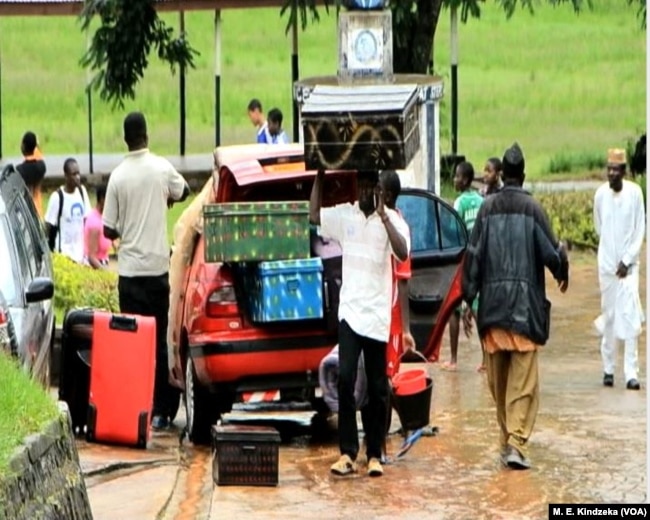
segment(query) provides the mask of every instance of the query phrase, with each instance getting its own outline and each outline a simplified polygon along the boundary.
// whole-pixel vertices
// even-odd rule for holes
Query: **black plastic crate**
[[[216,485],[257,486],[277,486],[279,471],[279,454],[280,436],[278,431],[271,427],[236,425],[212,426],[213,446],[213,479]]]

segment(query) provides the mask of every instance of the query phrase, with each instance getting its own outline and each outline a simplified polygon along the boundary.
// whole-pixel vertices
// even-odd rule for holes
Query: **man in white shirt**
[[[46,231],[51,250],[62,253],[77,263],[82,263],[84,258],[84,220],[91,210],[87,192],[85,187],[81,185],[80,170],[77,161],[69,157],[64,163],[64,185],[52,194],[49,199],[45,217]]]
[[[342,280],[339,308],[339,437],[341,457],[331,468],[332,474],[347,475],[356,471],[356,459],[359,449],[354,392],[359,356],[363,351],[368,393],[366,438],[369,476],[379,476],[384,473],[380,461],[385,435],[385,421],[388,404],[388,387],[386,375],[386,344],[389,338],[392,292],[392,256],[402,261],[408,257],[410,246],[409,230],[406,223],[395,211],[384,206],[384,195],[376,172],[358,172],[357,177],[358,202],[342,204],[322,209],[322,187],[325,175],[323,171],[318,171],[310,196],[310,222],[321,227],[321,235],[339,241],[342,249]]]
[[[594,226],[599,237],[598,258],[599,282],[601,294],[601,314],[595,323],[602,335],[601,350],[604,371],[603,384],[609,387],[614,385],[614,373],[618,340],[624,341],[624,372],[627,390],[639,390],[638,373],[638,341],[644,316],[639,295],[639,258],[645,232],[645,217],[643,193],[638,184],[624,179],[627,161],[625,149],[610,149],[608,153],[607,171],[608,181],[597,190],[594,200]]]
[[[144,115],[138,112],[132,112],[124,119],[124,136],[129,152],[120,164],[114,169],[109,178],[103,212],[104,235],[111,240],[120,239],[118,254],[118,289],[121,312],[155,317],[157,342],[156,371],[152,417],[152,428],[165,429],[175,411],[174,403],[178,395],[177,390],[168,383],[168,368],[167,336],[169,301],[169,268],[170,250],[167,238],[167,208],[175,201],[182,201],[189,195],[189,186],[169,161],[149,151],[146,121]]]

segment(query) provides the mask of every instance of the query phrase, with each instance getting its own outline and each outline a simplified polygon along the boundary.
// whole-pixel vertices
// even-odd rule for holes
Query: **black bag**
[[[90,352],[92,344],[92,334],[94,310],[90,309],[74,309],[67,312],[64,319],[61,346],[61,358],[59,388],[59,400],[66,402],[69,409],[73,427],[73,432],[78,435],[82,434],[86,425],[89,398],[90,382]]]
[[[323,290],[324,316],[326,320],[328,332],[338,333],[338,313],[340,290],[342,282],[342,250],[340,244],[333,240],[329,240],[320,236],[312,229],[310,234],[311,250],[312,255],[320,257],[323,265]]]

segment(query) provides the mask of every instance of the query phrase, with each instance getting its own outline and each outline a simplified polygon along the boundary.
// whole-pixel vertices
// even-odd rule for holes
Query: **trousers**
[[[156,323],[156,364],[154,394],[152,410],[152,416],[160,415],[169,418],[175,415],[178,400],[179,390],[169,384],[169,375],[167,341],[168,314],[169,308],[169,280],[168,273],[158,276],[125,277],[121,275],[118,280],[118,289],[120,309],[122,313],[136,314],[155,317]]]
[[[525,455],[527,442],[531,435],[537,416],[539,405],[539,387],[537,351],[523,352],[503,350],[487,354],[486,361],[488,384],[496,405],[497,420],[500,432],[500,445],[502,450],[511,445]]]

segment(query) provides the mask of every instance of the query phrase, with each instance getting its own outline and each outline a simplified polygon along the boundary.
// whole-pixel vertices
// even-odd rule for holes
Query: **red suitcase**
[[[96,310],[94,317],[91,357],[90,391],[87,427],[87,440],[91,442],[101,442],[130,445],[145,449],[149,437],[151,412],[153,401],[156,355],[156,333],[155,318],[133,315],[118,315]]]

